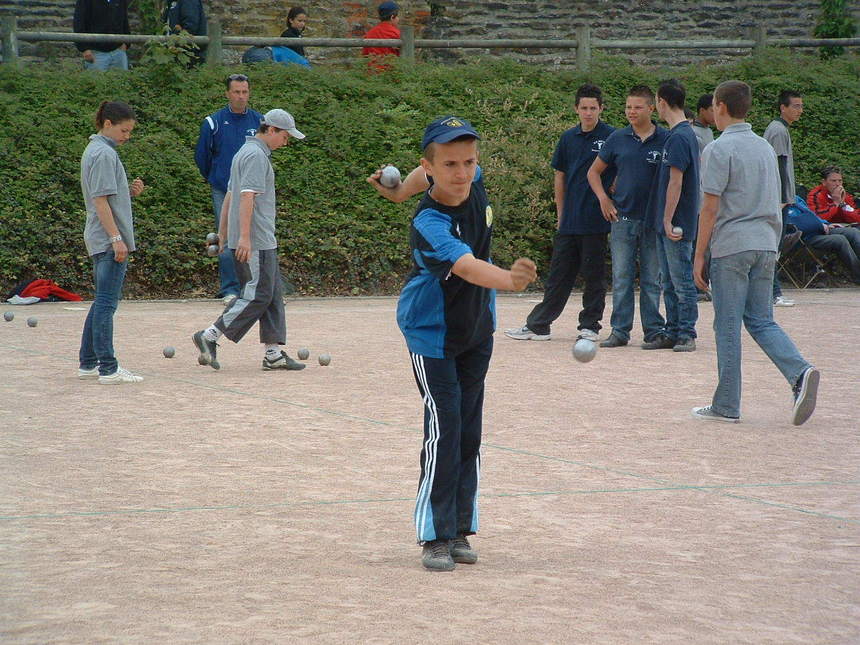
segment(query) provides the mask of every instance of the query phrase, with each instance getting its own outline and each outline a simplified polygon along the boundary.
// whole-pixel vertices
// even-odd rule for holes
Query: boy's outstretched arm
[[[512,291],[521,291],[537,277],[535,263],[529,259],[519,258],[513,263],[510,270],[506,270],[482,260],[476,258],[468,252],[457,260],[451,270],[454,274],[471,283],[482,287]]]
[[[400,203],[419,193],[426,191],[430,185],[425,172],[420,165],[412,170],[402,182],[393,188],[388,188],[382,185],[379,181],[382,169],[381,167],[365,180],[372,185],[382,196],[391,201],[396,203]]]

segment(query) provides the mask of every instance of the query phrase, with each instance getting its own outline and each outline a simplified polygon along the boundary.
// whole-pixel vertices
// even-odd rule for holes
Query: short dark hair
[[[658,99],[663,99],[671,108],[683,110],[685,105],[686,95],[684,86],[677,79],[673,79],[661,82],[657,91],[657,95]]]
[[[840,167],[833,165],[829,165],[824,167],[820,170],[820,174],[823,180],[825,180],[832,174],[839,173],[837,174],[844,175]]]
[[[750,110],[752,102],[751,89],[749,85],[744,82],[737,80],[730,80],[722,83],[716,88],[713,99],[715,103],[722,103],[725,105],[729,115],[733,118],[740,119],[746,118]]]
[[[790,89],[783,89],[780,93],[778,99],[778,106],[790,106],[792,98],[802,98],[801,94],[798,91]]]
[[[98,108],[95,118],[96,125],[100,131],[103,128],[105,121],[109,120],[113,124],[131,120],[136,122],[137,118],[135,112],[128,104],[118,101],[103,101]]]
[[[269,124],[264,123],[260,123],[258,127],[258,132],[262,133],[266,133],[267,131],[272,130],[276,132],[284,130],[283,129]]]
[[[686,119],[693,119],[695,118],[695,114],[689,108],[685,107],[684,108],[684,115]]]
[[[649,105],[654,105],[655,101],[654,93],[648,85],[633,85],[627,93],[627,97],[638,97],[646,99]]]
[[[697,105],[697,112],[712,107],[713,103],[713,96],[711,93],[702,95],[698,100]]]
[[[250,85],[250,80],[248,76],[244,74],[237,73],[228,75],[225,80],[225,86],[229,91],[231,82],[246,82]]]
[[[574,103],[576,107],[579,105],[581,99],[586,98],[593,98],[597,100],[599,105],[603,106],[603,99],[602,90],[596,85],[588,83],[585,83],[578,88],[575,95],[575,99]]]

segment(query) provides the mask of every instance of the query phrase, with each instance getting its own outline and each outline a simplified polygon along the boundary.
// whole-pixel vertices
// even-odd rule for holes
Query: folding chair
[[[818,278],[826,279],[828,273],[825,268],[826,262],[821,260],[800,237],[794,246],[786,252],[781,254],[777,260],[777,270],[782,272],[797,289],[806,289]]]

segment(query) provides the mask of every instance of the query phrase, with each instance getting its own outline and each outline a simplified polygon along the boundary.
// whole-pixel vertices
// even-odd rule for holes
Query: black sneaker
[[[650,341],[646,341],[641,344],[641,348],[645,350],[673,349],[676,344],[676,341],[670,339],[664,335],[661,334]]]
[[[478,557],[477,551],[473,550],[466,536],[461,534],[449,541],[449,549],[452,560],[456,563],[469,564],[477,563]]]
[[[452,571],[455,567],[455,563],[451,556],[449,549],[449,545],[447,540],[433,540],[425,543],[423,547],[422,563],[425,568],[435,571]]]
[[[298,362],[289,357],[286,352],[281,351],[280,355],[275,360],[270,360],[267,356],[263,358],[262,364],[262,368],[264,371],[273,370],[287,370],[296,371],[304,369],[307,365]]]
[[[198,362],[201,365],[208,365],[216,370],[220,370],[220,365],[217,359],[217,342],[209,340],[205,338],[203,329],[193,334],[192,339],[199,351]]]
[[[614,333],[611,333],[610,336],[601,342],[599,343],[600,347],[606,347],[610,348],[615,347],[626,346],[628,343],[628,341],[622,339]]]
[[[812,367],[808,367],[798,379],[793,388],[794,397],[795,401],[792,421],[793,425],[798,426],[807,421],[814,411],[816,405],[817,393],[820,377],[820,372]]]
[[[692,352],[696,350],[696,344],[695,339],[691,338],[682,338],[677,341],[673,347],[673,352]]]

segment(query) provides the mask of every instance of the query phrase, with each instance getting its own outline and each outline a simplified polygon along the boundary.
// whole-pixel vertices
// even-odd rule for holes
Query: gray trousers
[[[239,281],[239,295],[224,311],[214,324],[229,339],[234,342],[239,342],[255,323],[259,322],[260,343],[286,345],[286,323],[283,299],[283,290],[278,260],[277,249],[252,251],[248,263],[235,262],[236,275]]]

